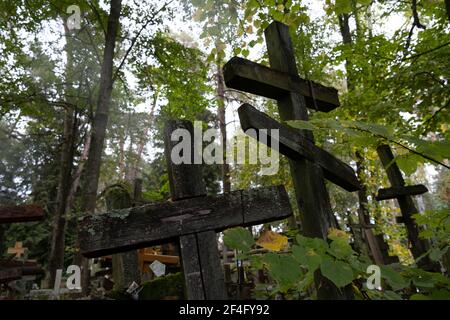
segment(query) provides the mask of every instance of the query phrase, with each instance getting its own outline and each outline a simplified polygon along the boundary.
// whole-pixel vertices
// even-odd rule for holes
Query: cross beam
[[[298,160],[304,158],[317,163],[323,169],[325,178],[347,190],[352,192],[360,189],[360,184],[353,169],[349,166],[326,151],[316,146],[310,141],[293,128],[280,123],[248,104],[243,104],[238,110],[241,126],[243,130],[254,129],[257,131],[261,129],[267,129],[267,136],[272,137],[270,129],[277,129],[279,133],[279,152],[284,155],[292,159]],[[270,145],[272,139],[266,139],[267,144]]]
[[[242,190],[216,196],[207,196],[147,205],[121,210],[121,213],[113,212],[85,218],[81,224],[83,228],[80,234],[82,253],[87,257],[92,258],[125,251],[166,243],[178,237],[204,231],[213,231],[218,232],[237,226],[247,226],[286,218],[292,214],[286,190],[281,186],[246,190]]]
[[[180,260],[178,256],[154,254],[150,255],[147,254],[140,257],[140,261],[142,258],[142,264],[150,262],[158,261],[165,264],[178,265]]]
[[[377,152],[384,168],[385,168],[387,175],[393,189],[397,191],[400,190],[395,196],[400,207],[402,215],[402,222],[404,223],[407,230],[408,239],[411,244],[411,251],[415,259],[417,259],[427,253],[430,244],[424,239],[420,239],[419,236],[420,229],[412,216],[418,212],[418,211],[411,196],[411,189],[405,188],[405,182],[401,172],[395,161],[395,159],[391,149],[388,145],[381,145],[377,148]],[[424,256],[418,261],[418,265],[427,270],[432,270],[439,271],[440,269],[438,265],[430,260],[428,256]]]
[[[377,201],[392,199],[394,199],[403,196],[407,196],[420,195],[425,193],[429,191],[428,190],[425,185],[420,184],[419,185],[407,186],[399,186],[382,189],[379,189],[376,198]]]
[[[19,268],[10,268],[8,269],[0,269],[0,283],[7,283],[12,281],[17,280],[22,278],[22,270]]]
[[[328,87],[300,78],[298,75],[280,71],[239,57],[235,57],[226,63],[223,69],[225,83],[228,87],[273,99],[278,100],[290,93],[298,93],[305,97],[307,107],[324,112],[329,112],[340,106],[338,95],[338,91],[334,88]]]
[[[22,261],[12,260],[0,260],[0,283],[8,283],[8,282],[20,279],[24,276],[39,275],[44,275],[45,271],[34,261]]]
[[[43,208],[37,205],[31,205],[9,206],[0,206],[0,224],[23,222],[38,221],[44,218]]]

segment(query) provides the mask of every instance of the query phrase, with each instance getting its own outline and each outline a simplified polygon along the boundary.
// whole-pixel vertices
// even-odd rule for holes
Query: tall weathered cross
[[[298,206],[300,210],[303,234],[312,237],[326,238],[329,228],[336,227],[336,221],[334,217],[324,179],[325,178],[349,191],[355,191],[361,188],[353,169],[324,150],[315,146],[312,132],[305,130],[298,130],[276,121],[249,105],[245,104],[238,109],[243,131],[252,128],[257,131],[261,129],[279,129],[279,152],[289,157]],[[224,77],[226,85],[231,88],[259,95],[277,100],[280,117],[282,121],[295,120],[308,120],[308,114],[307,107],[315,109],[319,111],[328,112],[339,106],[338,94],[336,89],[322,86],[300,78],[298,74],[295,57],[289,33],[288,26],[278,22],[273,22],[265,31],[265,35],[271,68],[240,58],[232,58],[224,67]],[[337,290],[328,288],[323,283],[316,286],[323,288],[319,293],[319,297],[337,298],[342,297]]]
[[[425,193],[429,190],[423,185],[406,186],[401,172],[395,161],[391,148],[387,145],[381,145],[376,149],[391,184],[391,188],[379,189],[376,198],[379,201],[391,199],[396,199],[400,207],[402,215],[400,221],[404,223],[407,230],[408,239],[410,243],[413,256],[416,260],[429,250],[429,243],[424,239],[419,238],[420,228],[411,216],[419,212],[417,209],[411,196]],[[425,269],[432,271],[440,271],[439,266],[431,261],[427,255],[418,261],[418,265]]]
[[[202,166],[195,164],[174,164],[171,160],[171,152],[177,141],[172,141],[172,132],[177,129],[186,129],[193,138],[193,124],[187,121],[169,121],[165,128],[165,153],[167,162],[171,196],[171,201],[141,206],[88,217],[81,222],[80,243],[82,253],[87,257],[96,257],[164,243],[179,239],[182,265],[189,299],[226,299],[226,294],[223,271],[220,262],[216,233],[235,226],[246,226],[288,218],[292,213],[287,194],[283,186],[236,191],[216,196],[206,196],[206,188],[202,176]],[[194,142],[191,138],[191,163],[194,163]]]

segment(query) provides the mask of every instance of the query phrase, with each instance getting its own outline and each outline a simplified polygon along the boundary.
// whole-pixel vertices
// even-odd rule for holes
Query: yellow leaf
[[[256,244],[266,249],[273,251],[280,251],[285,248],[288,243],[288,239],[287,237],[271,231],[265,231],[260,237],[257,241]]]
[[[335,240],[339,238],[346,239],[348,240],[349,238],[348,234],[345,232],[341,230],[334,228],[330,228],[328,231],[328,238],[332,240]]]

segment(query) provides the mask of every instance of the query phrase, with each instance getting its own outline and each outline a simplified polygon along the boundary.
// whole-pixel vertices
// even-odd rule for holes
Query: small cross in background
[[[14,254],[16,259],[21,259],[23,254],[23,259],[26,260],[27,258],[28,253],[28,249],[25,247],[23,247],[23,243],[21,242],[16,242],[14,247],[10,248],[8,248],[7,253],[10,254]]]

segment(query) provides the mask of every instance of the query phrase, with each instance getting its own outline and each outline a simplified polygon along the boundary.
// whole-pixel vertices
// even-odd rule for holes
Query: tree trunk
[[[446,9],[448,18],[449,23],[450,21],[450,0],[445,0]]]
[[[338,19],[340,30],[341,35],[343,40],[344,45],[352,45],[352,38],[350,29],[349,22],[350,15],[348,13],[338,14]],[[352,82],[353,82],[352,69],[351,63],[348,58],[346,60],[347,82],[347,87],[349,91],[351,90]]]
[[[125,175],[125,170],[126,172],[125,165],[125,138],[124,136],[126,135],[121,135],[119,138],[119,160],[118,158],[119,164],[118,163],[119,169],[119,179],[124,179]]]
[[[96,205],[96,201],[102,154],[108,120],[113,82],[113,64],[115,47],[120,21],[119,23],[122,5],[122,0],[111,0],[109,17],[105,41],[105,45],[101,72],[98,103],[93,122],[91,134],[91,140],[83,182],[81,206],[84,213],[94,213]],[[89,277],[88,259],[81,259],[83,268],[82,286],[84,293],[88,293]]]
[[[373,261],[378,265],[385,265],[391,263],[385,259],[389,257],[389,253],[383,249],[389,248],[387,246],[380,243],[381,238],[374,235],[373,230],[368,226],[371,224],[370,219],[370,214],[367,207],[368,201],[367,188],[365,184],[365,178],[364,173],[365,169],[364,164],[364,158],[360,151],[356,151],[355,154],[357,160],[356,163],[358,180],[361,182],[362,188],[358,192],[358,198],[359,204],[358,215],[362,239],[366,240],[361,245],[363,252],[372,257]]]
[[[136,158],[135,162],[131,166],[129,176],[130,182],[134,181],[138,178],[139,174],[138,173],[140,169],[144,148],[148,141],[148,136],[150,129],[153,124],[154,120],[154,114],[158,98],[158,92],[155,92],[149,114],[148,123],[145,130],[143,134],[140,138],[138,145]]]
[[[364,243],[359,244],[360,249],[364,252],[369,254],[377,264],[384,264],[383,256],[379,242],[373,233],[372,229],[368,228],[370,224],[370,215],[367,208],[368,201],[367,190],[364,181],[364,159],[360,150],[355,151],[358,179],[361,183],[362,187],[358,192],[358,200],[359,204],[358,213],[358,218],[360,227],[354,232],[361,232],[360,237],[354,237],[365,239]],[[338,16],[340,31],[342,38],[344,44],[351,46],[353,43],[349,21],[350,15],[345,13]],[[354,81],[352,65],[350,60],[346,58],[347,83],[347,87],[350,92],[352,90]],[[355,18],[357,29],[357,40],[364,35],[363,34],[356,9],[354,5],[353,11]]]
[[[222,173],[223,188],[223,192],[226,193],[231,191],[230,170],[229,164],[226,162],[227,144],[226,118],[225,97],[225,91],[223,75],[221,64],[222,64],[219,59],[217,62],[217,90],[218,112],[218,117],[219,127],[222,139],[221,143],[222,143],[223,158]]]
[[[73,181],[70,187],[70,189],[66,205],[66,214],[67,214],[72,210],[75,198],[75,195],[77,191],[80,184],[80,179],[83,172],[84,167],[86,160],[87,162],[88,153],[90,146],[90,144],[91,136],[89,132],[86,135],[84,143],[84,148],[79,160],[79,164],[74,174],[73,175]]]
[[[61,151],[59,180],[56,203],[57,202],[53,225],[53,233],[49,258],[48,275],[49,284],[50,286],[55,282],[56,269],[63,269],[64,265],[65,241],[66,217],[66,207],[72,179],[72,171],[75,148],[75,138],[77,130],[77,122],[73,105],[67,104],[65,108],[63,136]],[[66,91],[66,99],[71,100],[70,97],[74,87],[70,84],[74,81],[73,66],[73,39],[71,38],[70,31],[67,26],[63,21],[65,31],[66,41],[65,49],[67,56],[67,61],[65,73]]]

